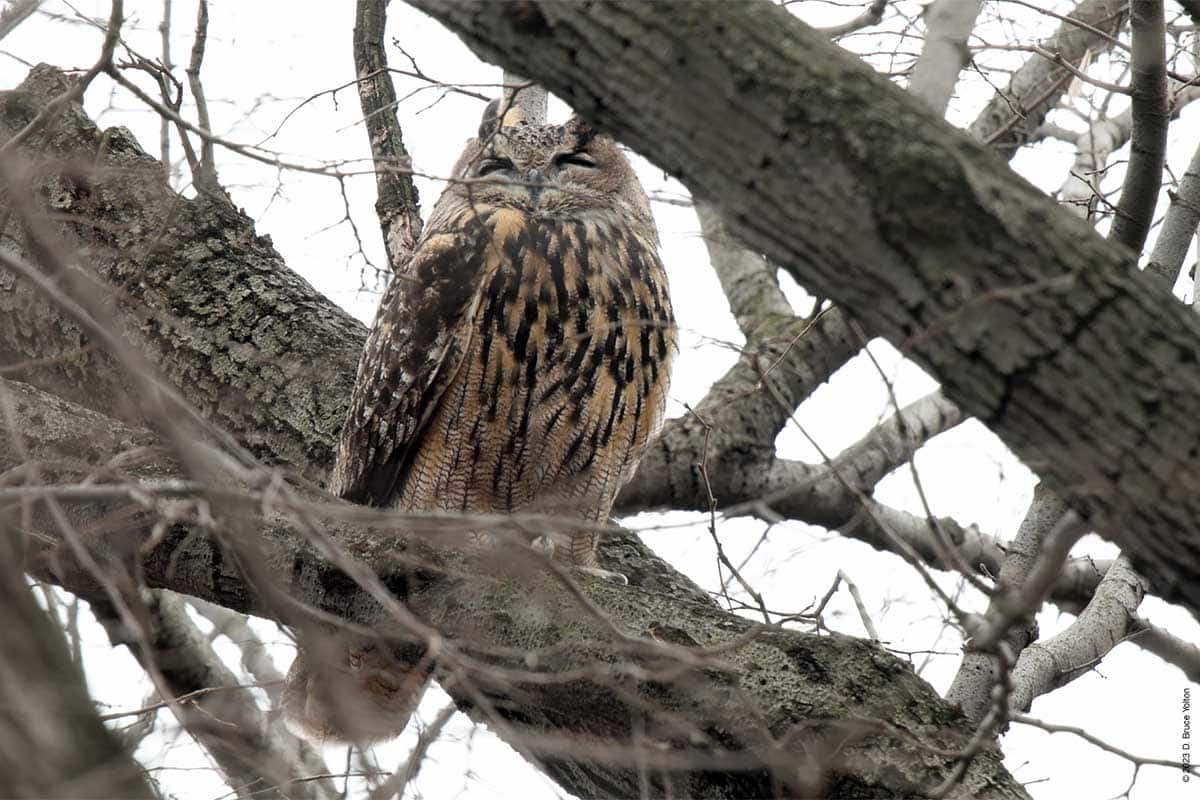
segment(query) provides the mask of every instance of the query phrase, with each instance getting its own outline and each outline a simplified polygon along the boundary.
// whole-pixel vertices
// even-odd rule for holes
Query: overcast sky
[[[384,265],[365,139],[352,82],[351,36],[353,3],[214,0],[203,74],[214,131],[231,140],[271,148],[284,159],[309,164],[338,163],[361,176],[344,181],[348,209],[333,178],[283,171],[218,150],[220,175],[234,197],[298,273],[368,323],[377,301],[375,269]],[[879,634],[896,650],[911,652],[926,679],[943,692],[957,669],[960,641],[916,575],[898,559],[801,523],[720,522],[718,532],[735,563],[761,543],[745,570],[773,610],[799,611],[824,594],[840,568],[858,583]],[[1121,645],[1095,671],[1034,704],[1032,715],[1057,723],[1079,725],[1119,747],[1162,759],[1176,756],[1184,675],[1130,645]],[[678,416],[734,361],[741,338],[710,269],[694,215],[686,207],[654,204],[683,339],[668,412]],[[1034,478],[990,433],[973,421],[935,439],[915,459],[933,511],[1010,539],[1032,494]],[[411,790],[433,798],[555,797],[560,791],[499,741],[459,716]],[[1036,798],[1109,797],[1122,791],[1131,773],[1130,765],[1070,736],[1017,727],[1002,740],[1008,766]],[[13,87],[36,61],[85,69],[97,55],[101,34],[75,14],[104,19],[106,2],[51,3],[0,45],[0,83]],[[483,102],[400,78],[400,119],[418,174],[443,176],[477,126]],[[885,386],[868,359],[858,358],[801,408],[796,421],[832,455],[891,412]],[[389,31],[428,76],[493,96],[501,71],[478,61],[454,36],[398,1],[392,4]],[[717,588],[716,560],[703,520],[692,514],[674,513],[629,519],[658,551],[707,588]],[[161,736],[150,737],[138,757],[162,769],[156,776],[170,793],[187,799],[220,797],[222,784],[164,711]],[[148,686],[127,654],[113,651],[95,626],[86,630],[88,676],[94,696],[118,709],[139,707]],[[103,126],[126,125],[157,156],[158,119],[100,78],[88,94],[87,108]],[[881,342],[872,346],[903,405],[928,393],[936,384]],[[162,2],[128,2],[125,36],[132,48],[158,57]],[[1048,144],[1014,162],[1024,175],[1047,191],[1061,184],[1070,161],[1069,148]],[[1148,768],[1131,796],[1140,800],[1183,796],[1178,774]],[[1141,613],[1190,640],[1200,640],[1200,627],[1186,614],[1148,598]],[[885,480],[877,494],[883,502],[923,514],[907,468]],[[187,63],[195,4],[176,0],[172,22],[174,62]],[[1200,132],[1191,111],[1172,130],[1171,164],[1180,175]],[[951,121],[964,124],[989,95],[977,80],[951,108]],[[797,426],[779,436],[780,456],[819,460]],[[835,602],[832,624],[843,633],[866,635],[845,592]],[[809,20],[827,25],[858,12],[805,2],[790,7]],[[648,190],[685,196],[684,189],[638,158],[639,172]],[[376,749],[381,767],[398,764],[417,735],[411,727],[397,743]],[[285,639],[265,623],[258,628],[274,642],[281,670],[293,656]],[[1048,611],[1039,618],[1043,638],[1065,627],[1073,618]],[[1057,24],[1031,15],[1030,27],[997,26],[996,39]],[[417,177],[426,214],[441,188],[436,179]],[[447,698],[438,690],[427,695],[420,716],[431,719]],[[1116,549],[1092,538],[1079,551],[1109,557]],[[399,50],[389,50],[392,67],[412,67]],[[807,296],[791,285],[789,297],[806,310]],[[345,752],[328,752],[334,770],[345,765]],[[959,581],[941,575],[942,585],[954,592]],[[557,103],[550,115],[559,120],[569,112]]]

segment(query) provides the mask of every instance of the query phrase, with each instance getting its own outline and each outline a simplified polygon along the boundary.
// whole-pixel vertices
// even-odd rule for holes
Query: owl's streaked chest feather
[[[458,253],[458,259],[433,259],[419,278],[423,285],[446,280],[437,302],[416,307],[414,329],[427,333],[445,325],[445,289],[474,294],[470,302],[453,301],[470,317],[465,352],[420,443],[397,500],[402,508],[429,510],[573,510],[575,516],[602,519],[662,419],[669,365],[674,349],[674,329],[664,273],[653,244],[614,215],[594,214],[585,219],[540,218],[511,208],[467,209],[445,253]]]

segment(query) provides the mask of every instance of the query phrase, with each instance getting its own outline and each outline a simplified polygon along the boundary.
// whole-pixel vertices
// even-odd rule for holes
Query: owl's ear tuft
[[[591,140],[597,136],[599,132],[587,121],[577,114],[570,117],[564,124],[565,129],[576,137],[578,147],[585,147]]]
[[[500,119],[501,99],[497,98],[489,102],[483,113],[478,131],[478,140],[485,140],[494,136],[498,128],[514,126],[525,123],[524,112],[518,107],[514,106],[507,109],[502,120]]]
[[[498,124],[498,115],[500,99],[498,98],[490,101],[484,111],[480,123],[477,136],[479,140],[484,140],[493,136],[496,131]]]

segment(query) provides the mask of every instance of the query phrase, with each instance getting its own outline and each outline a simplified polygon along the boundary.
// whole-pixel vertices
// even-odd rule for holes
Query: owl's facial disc
[[[548,158],[522,158],[517,153],[512,157],[494,152],[480,158],[474,170],[474,177],[483,180],[489,193],[494,191],[499,197],[492,198],[502,201],[506,199],[519,205],[542,206],[556,206],[563,195],[591,194],[586,182],[597,169],[597,160],[587,152],[573,150],[555,154]]]
[[[471,143],[456,167],[455,174],[465,180],[451,189],[452,194],[471,204],[497,205],[553,217],[576,217],[595,211],[609,212],[619,207],[646,220],[651,219],[647,202],[635,175],[622,152],[610,137],[597,133],[576,117],[561,125],[496,124],[487,116],[478,138]]]

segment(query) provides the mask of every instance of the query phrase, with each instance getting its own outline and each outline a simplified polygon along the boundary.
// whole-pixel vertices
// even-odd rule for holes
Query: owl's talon
[[[623,574],[594,567],[575,566],[575,570],[619,585],[629,585],[628,578]]]

